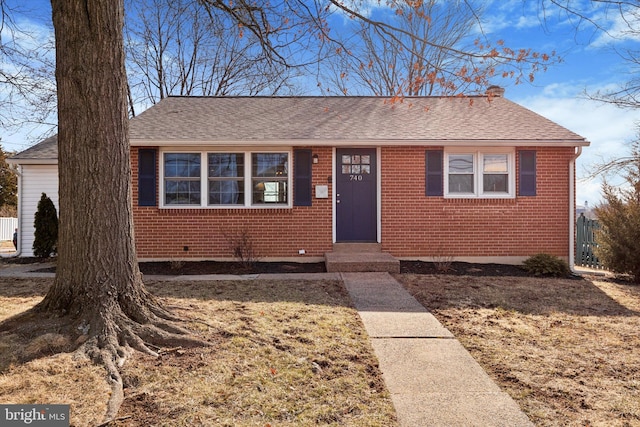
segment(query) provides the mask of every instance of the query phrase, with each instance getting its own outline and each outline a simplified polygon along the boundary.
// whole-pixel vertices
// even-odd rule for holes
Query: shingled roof
[[[487,97],[428,97],[404,98],[395,102],[388,98],[367,97],[169,97],[131,120],[131,142],[164,142],[187,143],[262,141],[270,143],[298,141],[302,143],[335,142],[388,142],[413,143],[452,141],[535,141],[585,143],[584,138],[537,114],[502,97],[494,97],[489,101]]]
[[[396,100],[380,97],[168,97],[131,120],[130,125],[130,145],[163,146],[224,145],[234,144],[269,145],[538,145],[588,146],[585,138],[501,96],[477,96],[473,97],[408,97]],[[26,150],[14,157],[51,155],[51,141],[45,139],[46,148]]]
[[[26,163],[36,164],[40,163],[44,164],[51,163],[57,163],[57,157],[58,153],[57,146],[57,135],[49,137],[37,144],[7,159],[8,164],[9,163],[21,164]]]

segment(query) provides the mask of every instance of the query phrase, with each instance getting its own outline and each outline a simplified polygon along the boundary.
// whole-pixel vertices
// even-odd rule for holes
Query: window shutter
[[[532,150],[523,150],[519,152],[519,196],[536,196],[536,151]]]
[[[296,149],[294,152],[294,206],[312,206],[312,150],[306,149]]]
[[[138,154],[138,206],[156,206],[156,149],[139,149]]]
[[[426,181],[425,185],[426,189],[426,196],[443,196],[443,150],[430,150],[426,152],[425,164],[426,168],[425,177]]]

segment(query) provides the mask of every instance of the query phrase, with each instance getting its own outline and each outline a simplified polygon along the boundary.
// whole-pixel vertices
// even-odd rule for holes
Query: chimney
[[[501,87],[496,85],[492,85],[487,88],[486,93],[488,96],[497,97],[503,97],[505,92],[505,89]]]

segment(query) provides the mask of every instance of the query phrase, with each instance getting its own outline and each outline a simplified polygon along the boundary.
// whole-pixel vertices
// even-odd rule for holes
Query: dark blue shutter
[[[156,206],[156,149],[139,149],[138,154],[138,206]]]
[[[306,149],[296,149],[294,152],[294,206],[312,206],[312,150]]]
[[[426,152],[425,165],[426,169],[425,174],[426,184],[425,182],[426,192],[426,196],[443,196],[443,150],[430,150]]]
[[[536,196],[536,151],[532,150],[523,150],[519,152],[519,196]]]

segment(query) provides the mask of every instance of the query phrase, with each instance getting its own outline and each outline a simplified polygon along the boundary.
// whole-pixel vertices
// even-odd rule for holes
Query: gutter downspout
[[[1,258],[12,258],[21,256],[22,242],[21,236],[22,230],[21,222],[22,206],[22,166],[18,165],[17,169],[15,172],[17,176],[17,206],[18,226],[17,247],[15,252],[9,255],[1,254]]]
[[[569,180],[570,184],[569,189],[569,263],[570,271],[575,272],[575,230],[576,226],[575,211],[576,207],[575,202],[575,167],[576,159],[582,154],[582,147],[578,146],[575,153],[572,157],[569,163]]]

